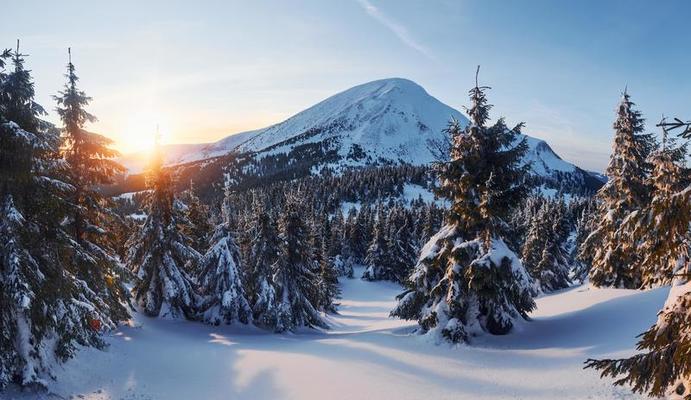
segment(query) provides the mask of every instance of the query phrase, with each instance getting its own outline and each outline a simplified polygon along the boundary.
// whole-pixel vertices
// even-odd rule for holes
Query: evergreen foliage
[[[126,319],[129,314],[125,306],[129,303],[129,294],[122,280],[125,273],[112,246],[118,239],[109,228],[118,224],[119,218],[112,209],[113,203],[99,192],[99,186],[113,183],[115,175],[124,171],[123,167],[112,159],[120,154],[111,148],[113,141],[106,137],[86,130],[84,125],[97,119],[84,109],[92,99],[77,87],[78,79],[70,53],[66,76],[67,82],[59,95],[54,97],[58,105],[56,110],[63,124],[62,133],[62,155],[67,164],[65,168],[66,179],[73,188],[69,195],[68,218],[61,224],[71,232],[74,239],[69,261],[74,265],[77,278],[84,281],[108,306],[112,312],[111,319],[116,321]]]
[[[212,246],[201,259],[200,264],[201,275],[199,279],[201,300],[198,307],[203,321],[216,325],[221,323],[230,324],[237,322],[246,324],[252,321],[252,309],[245,296],[245,292],[240,273],[240,260],[239,251],[227,223],[223,223],[216,228],[211,239]]]
[[[102,270],[93,271],[93,276],[83,273],[103,261],[111,261],[111,255],[95,244],[73,236],[74,231],[62,223],[73,214],[76,188],[71,184],[75,168],[59,157],[61,140],[58,130],[40,118],[45,112],[34,100],[34,85],[29,71],[24,68],[25,57],[18,48],[14,51],[4,50],[0,57],[0,388],[12,382],[25,386],[45,386],[55,363],[67,360],[75,354],[79,346],[92,346],[102,348],[105,344],[100,335],[103,330],[113,329],[119,320],[128,316],[117,282],[103,279]],[[12,68],[5,69],[8,60]]]
[[[195,319],[198,300],[194,288],[194,283],[188,271],[195,271],[201,256],[188,242],[180,230],[179,221],[183,218],[181,205],[175,198],[169,173],[162,166],[162,160],[159,147],[157,146],[156,157],[152,163],[148,181],[150,189],[147,208],[148,214],[145,222],[130,242],[130,249],[127,259],[127,265],[138,278],[132,291],[137,304],[146,315],[170,318],[180,318]]]
[[[601,375],[616,377],[615,385],[630,385],[635,392],[658,396],[672,396],[676,398],[691,399],[691,233],[691,188],[688,171],[682,168],[678,161],[683,159],[687,148],[668,146],[666,131],[662,148],[655,152],[651,158],[653,170],[650,180],[654,188],[652,201],[639,212],[633,214],[627,226],[633,226],[633,237],[640,251],[640,267],[644,287],[672,282],[672,288],[664,308],[660,311],[656,324],[640,336],[637,348],[641,352],[629,358],[619,359],[587,360],[586,367],[601,370]]]
[[[549,292],[567,287],[571,284],[569,275],[572,263],[566,245],[572,231],[567,207],[563,200],[556,201],[546,200],[532,218],[522,251],[522,262],[534,281],[534,295],[544,292]]]
[[[274,223],[276,219],[274,214],[266,208],[264,204],[258,197],[254,197],[252,204],[252,210],[248,232],[251,239],[251,246],[246,257],[247,262],[246,266],[247,276],[248,297],[252,308],[255,324],[264,327],[274,327],[276,323],[276,296],[272,278],[272,266],[276,263],[279,252],[279,246],[278,233]]]
[[[626,232],[629,217],[634,213],[641,210],[650,200],[650,187],[645,183],[651,168],[648,159],[656,144],[651,134],[644,133],[644,121],[639,111],[635,110],[629,94],[625,92],[617,110],[617,116],[614,126],[615,134],[612,152],[606,173],[609,181],[600,189],[597,195],[600,201],[595,229],[582,245],[581,252],[585,257],[592,257],[592,266],[590,270],[590,282],[597,287],[639,288],[642,284],[642,273],[638,267],[640,260],[635,243]]]
[[[300,214],[299,199],[291,195],[286,201],[285,207],[279,220],[279,236],[281,241],[279,245],[279,256],[273,266],[273,280],[276,291],[276,320],[275,331],[280,332],[297,329],[302,326],[328,328],[327,324],[318,311],[318,305],[320,301],[319,288],[317,281],[316,268],[312,259],[311,250],[308,245],[309,234],[308,229]]]
[[[452,142],[449,161],[438,163],[437,168],[441,185],[438,194],[452,202],[444,226],[423,248],[419,261],[409,279],[410,288],[399,296],[399,303],[391,314],[401,318],[417,320],[423,332],[431,332],[453,342],[468,342],[472,336],[487,332],[494,334],[504,334],[510,331],[516,318],[525,318],[535,305],[530,294],[530,278],[518,259],[502,240],[502,236],[508,229],[507,219],[512,207],[516,206],[526,194],[526,186],[521,184],[526,168],[520,166],[520,159],[527,149],[525,141],[515,143],[521,125],[509,130],[501,118],[493,126],[487,126],[490,108],[485,97],[485,87],[475,86],[470,92],[472,106],[468,111],[472,123],[464,129],[458,121],[451,121],[448,130]]]
[[[209,207],[201,202],[196,193],[194,184],[192,182],[189,189],[183,193],[182,197],[186,207],[185,215],[188,223],[183,226],[183,233],[189,240],[192,247],[198,252],[203,253],[208,249],[211,235],[214,229],[210,221],[210,214]]]

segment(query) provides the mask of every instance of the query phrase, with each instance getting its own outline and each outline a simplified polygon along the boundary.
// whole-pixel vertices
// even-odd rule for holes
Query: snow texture
[[[150,319],[137,315],[131,326],[123,327],[107,339],[111,347],[105,352],[86,348],[60,371],[50,390],[63,399],[72,395],[87,399],[324,399],[514,399],[639,399],[625,388],[613,387],[610,379],[600,379],[596,371],[582,369],[586,358],[621,357],[632,354],[637,335],[652,324],[667,295],[668,289],[641,291],[614,289],[591,289],[581,286],[537,299],[538,307],[531,322],[520,323],[511,334],[504,336],[484,336],[473,346],[433,345],[420,336],[408,335],[417,324],[386,317],[402,287],[389,282],[371,282],[344,279],[340,315],[331,318],[332,330],[327,332],[307,330],[285,335],[274,335],[252,327],[222,325],[217,327],[180,320]],[[34,394],[7,392],[8,399],[38,398]]]

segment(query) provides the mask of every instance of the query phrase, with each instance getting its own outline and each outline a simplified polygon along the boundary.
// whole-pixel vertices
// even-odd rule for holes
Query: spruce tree
[[[396,206],[390,210],[389,222],[390,230],[387,240],[387,246],[389,262],[392,278],[388,279],[393,281],[403,283],[409,275],[415,263],[417,254],[413,244],[414,242],[412,234],[412,222],[410,218],[400,206]]]
[[[634,215],[632,223],[634,227],[633,237],[641,245],[643,280],[645,286],[663,283],[673,276],[672,287],[664,307],[658,315],[656,324],[640,336],[637,348],[641,353],[625,359],[587,360],[587,367],[601,370],[601,375],[616,377],[615,385],[631,385],[635,392],[656,396],[668,396],[676,398],[691,399],[691,229],[691,186],[688,173],[677,162],[684,159],[685,147],[667,147],[666,130],[662,148],[651,157],[654,168],[651,178],[651,184],[655,188],[652,202],[639,214]]]
[[[210,222],[210,214],[209,207],[202,203],[196,193],[194,184],[190,182],[190,188],[183,194],[186,207],[186,216],[188,223],[183,226],[183,232],[189,240],[192,247],[198,252],[203,253],[208,249],[210,241],[210,237],[213,233],[214,228]],[[229,224],[229,222],[223,222],[221,223]]]
[[[84,109],[92,99],[77,87],[78,78],[68,48],[69,57],[66,76],[67,82],[58,96],[54,96],[58,106],[56,110],[63,124],[62,132],[63,144],[62,151],[66,164],[68,181],[74,189],[70,193],[69,218],[62,224],[68,227],[75,239],[70,257],[77,277],[85,282],[111,310],[111,319],[116,321],[126,319],[129,314],[126,308],[129,294],[122,281],[124,273],[112,244],[121,238],[116,238],[110,227],[116,224],[119,217],[114,213],[112,201],[104,197],[99,190],[100,186],[114,183],[115,176],[124,171],[124,167],[112,159],[120,154],[111,148],[113,141],[105,136],[87,131],[84,125],[97,119]]]
[[[201,259],[200,264],[200,275],[199,280],[201,300],[198,306],[203,321],[216,325],[221,323],[230,324],[237,322],[246,324],[252,321],[252,309],[246,298],[243,284],[240,274],[240,259],[239,250],[235,242],[234,236],[229,225],[230,218],[227,214],[231,211],[224,207],[224,222],[216,227],[211,238],[211,246]]]
[[[688,248],[680,250],[679,263],[675,272],[681,277],[675,282],[663,309],[658,315],[657,323],[642,335],[636,347],[641,353],[625,359],[588,360],[586,367],[601,370],[601,376],[616,377],[615,385],[630,385],[635,392],[656,396],[674,396],[681,399],[691,399],[691,281],[690,254]]]
[[[319,301],[319,290],[315,268],[308,243],[309,231],[301,215],[298,198],[293,194],[289,194],[283,209],[279,222],[280,251],[279,256],[273,266],[273,280],[276,292],[276,319],[275,332],[282,332],[295,329],[303,326],[328,328],[328,326],[317,309]]]
[[[75,354],[79,346],[94,346],[100,348],[106,345],[100,335],[102,330],[115,328],[117,315],[108,303],[83,280],[78,278],[72,258],[77,241],[61,224],[66,217],[74,187],[69,184],[69,176],[65,175],[64,163],[59,159],[60,132],[40,118],[44,110],[34,101],[34,85],[29,71],[24,68],[24,56],[17,47],[16,51],[4,51],[0,56],[0,158],[0,388],[12,382],[22,385],[46,385],[46,379],[53,377],[52,370],[54,360],[64,361]],[[3,62],[9,58],[12,68],[5,71]]]
[[[344,226],[345,222],[343,218],[343,214],[338,209],[331,220],[331,232],[329,236],[328,251],[328,255],[332,262],[333,267],[337,275],[350,278],[353,278],[354,273],[352,264],[348,258],[344,256],[345,253],[348,246],[344,244],[345,239],[344,230]]]
[[[681,214],[685,208],[678,209],[675,205],[675,195],[683,190],[688,180],[688,172],[682,164],[687,156],[686,146],[676,147],[674,141],[668,138],[665,131],[662,147],[653,154],[650,159],[653,168],[649,181],[649,185],[652,189],[653,198],[642,210],[630,217],[626,225],[628,229],[626,233],[631,237],[636,246],[640,262],[638,266],[642,276],[642,288],[649,288],[671,284],[673,277],[672,273],[678,262],[679,251],[688,239],[688,229],[678,222],[684,218]]]
[[[255,194],[251,207],[248,231],[251,242],[247,257],[248,262],[247,269],[247,293],[253,312],[253,318],[256,325],[267,328],[274,328],[276,323],[276,295],[272,277],[272,267],[278,258],[279,250],[279,241],[278,234],[275,224],[276,218],[272,210],[267,210],[263,201]]]
[[[634,109],[635,104],[630,100],[629,94],[625,91],[617,110],[617,116],[614,126],[615,133],[613,147],[606,173],[608,181],[600,190],[597,195],[600,201],[597,218],[597,226],[580,249],[584,257],[592,257],[592,265],[590,271],[590,282],[597,287],[639,288],[642,284],[642,275],[638,265],[640,261],[636,245],[626,233],[626,224],[632,214],[642,209],[650,200],[650,189],[646,182],[650,167],[647,158],[655,146],[654,138],[649,134],[644,133],[644,121],[640,112]]]
[[[568,219],[567,208],[563,200],[557,201],[548,200],[543,202],[540,208],[531,219],[531,222],[522,252],[522,260],[525,267],[533,279],[533,295],[565,288],[571,284],[569,276],[571,262],[566,247],[566,243],[571,232]]]
[[[131,240],[127,261],[127,265],[137,277],[137,282],[132,291],[137,304],[146,315],[168,318],[179,318],[196,319],[197,296],[194,290],[192,277],[186,271],[196,270],[189,264],[196,265],[202,255],[192,248],[180,230],[179,222],[182,218],[182,207],[175,198],[170,173],[162,167],[162,157],[160,147],[157,143],[155,156],[147,180],[150,191],[147,200],[147,218],[137,234]]]
[[[319,289],[319,309],[325,312],[335,313],[337,305],[334,301],[340,296],[340,290],[337,271],[334,262],[334,258],[330,256],[331,236],[332,229],[328,215],[322,212],[319,219],[319,225],[321,242],[317,251],[321,254],[317,259],[319,263],[319,279],[318,283]]]
[[[374,230],[371,242],[368,247],[365,259],[366,268],[362,275],[362,279],[373,281],[376,280],[382,280],[393,279],[394,277],[390,272],[391,263],[389,257],[387,246],[387,220],[382,206],[378,206],[377,217],[374,223]]]
[[[574,245],[570,256],[574,263],[573,270],[573,278],[581,282],[585,282],[588,277],[592,262],[592,254],[585,252],[581,252],[580,250],[587,239],[595,228],[597,210],[596,199],[590,198],[579,209],[575,210],[575,226]]]
[[[422,331],[453,342],[469,342],[472,336],[488,332],[492,334],[504,334],[510,331],[516,319],[525,317],[536,306],[530,294],[530,279],[517,256],[507,247],[502,238],[511,207],[519,203],[526,193],[526,186],[522,183],[527,167],[521,167],[521,159],[527,148],[526,139],[519,139],[520,124],[513,129],[508,129],[501,118],[493,125],[487,126],[490,108],[485,97],[486,88],[477,85],[469,91],[472,106],[468,111],[472,122],[464,129],[458,121],[452,120],[448,129],[452,144],[449,161],[436,164],[441,185],[438,194],[451,202],[444,225],[423,248],[418,262],[408,281],[409,289],[400,295],[398,304],[391,314],[404,319],[416,319]]]

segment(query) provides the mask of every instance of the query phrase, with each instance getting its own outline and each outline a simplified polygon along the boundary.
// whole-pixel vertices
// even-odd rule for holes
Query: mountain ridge
[[[193,163],[224,156],[234,152],[238,154],[252,154],[257,161],[269,157],[278,157],[288,160],[285,165],[290,165],[290,159],[299,160],[303,164],[314,161],[310,167],[312,172],[317,172],[324,168],[338,169],[373,165],[391,164],[427,165],[436,160],[430,145],[436,141],[443,140],[445,129],[452,118],[456,119],[463,125],[468,123],[467,117],[459,111],[443,103],[431,95],[421,86],[410,80],[402,78],[387,78],[364,83],[335,94],[282,121],[264,128],[233,134],[213,143],[196,145],[179,146],[176,151],[166,151],[166,165],[177,165]],[[529,149],[523,161],[531,164],[532,174],[547,179],[573,179],[585,182],[591,179],[600,180],[596,174],[590,173],[561,158],[546,141],[523,134],[527,138]],[[585,183],[594,187],[596,183]]]

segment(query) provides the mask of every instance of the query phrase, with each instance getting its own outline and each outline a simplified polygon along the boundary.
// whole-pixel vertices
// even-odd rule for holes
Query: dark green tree
[[[288,194],[279,223],[280,251],[277,259],[273,266],[273,281],[276,292],[276,320],[275,331],[280,332],[291,330],[302,326],[327,328],[328,326],[318,310],[319,294],[318,277],[314,272],[316,268],[312,260],[311,250],[308,244],[309,236],[309,231],[301,214],[300,199],[294,194]]]
[[[688,174],[678,162],[678,150],[667,146],[663,140],[663,147],[651,157],[653,168],[651,183],[655,189],[651,203],[633,218],[634,236],[639,244],[644,285],[663,283],[673,278],[671,291],[664,307],[660,312],[656,324],[643,334],[636,347],[641,353],[624,359],[587,360],[586,367],[601,370],[602,376],[616,377],[615,385],[630,385],[635,392],[658,396],[669,396],[674,398],[691,399],[691,232],[689,228],[691,221],[691,186],[688,181]]]
[[[597,225],[592,233],[580,248],[584,257],[591,257],[590,282],[597,287],[639,288],[642,284],[642,274],[638,266],[640,261],[639,254],[634,241],[626,233],[626,226],[632,213],[639,211],[650,201],[651,195],[650,187],[645,183],[651,168],[647,158],[657,145],[652,135],[644,133],[644,121],[640,112],[634,109],[635,104],[631,101],[629,95],[625,90],[617,111],[617,116],[614,126],[615,133],[613,147],[606,173],[608,181],[597,194],[600,203],[596,219]]]
[[[66,173],[69,184],[74,188],[70,193],[70,204],[67,221],[63,223],[75,238],[70,259],[78,278],[86,283],[110,308],[112,320],[123,320],[129,316],[126,306],[129,301],[129,294],[123,283],[124,271],[121,266],[115,250],[111,247],[113,243],[124,238],[116,238],[111,228],[120,219],[113,210],[113,201],[104,197],[99,190],[100,186],[112,184],[116,175],[124,171],[124,167],[112,159],[120,154],[111,148],[112,140],[104,136],[86,130],[84,125],[97,119],[84,109],[92,99],[77,87],[78,78],[68,48],[69,60],[67,66],[66,83],[63,90],[54,98],[58,104],[56,110],[63,125],[61,132],[63,140],[62,153],[66,163]]]
[[[199,300],[194,288],[194,281],[187,271],[195,271],[201,255],[193,249],[181,231],[179,221],[183,218],[182,205],[175,199],[170,172],[163,168],[160,146],[157,145],[156,152],[147,180],[150,191],[147,200],[147,218],[137,234],[131,240],[126,266],[137,276],[137,282],[132,291],[137,304],[146,315],[168,318],[179,318],[196,319]]]
[[[518,134],[522,125],[509,130],[501,118],[488,127],[490,107],[485,96],[486,87],[476,86],[470,90],[471,107],[468,112],[472,123],[465,127],[453,119],[447,131],[452,139],[449,160],[436,165],[440,186],[438,194],[451,202],[444,226],[423,248],[418,263],[408,280],[409,289],[400,295],[398,304],[391,315],[406,319],[416,319],[422,331],[455,342],[468,342],[472,336],[487,332],[494,334],[504,334],[510,332],[516,318],[524,318],[535,306],[530,293],[530,278],[517,257],[505,244],[502,237],[508,226],[506,222],[512,207],[525,196],[527,188],[522,182],[527,168],[520,164],[527,147],[525,139]]]

